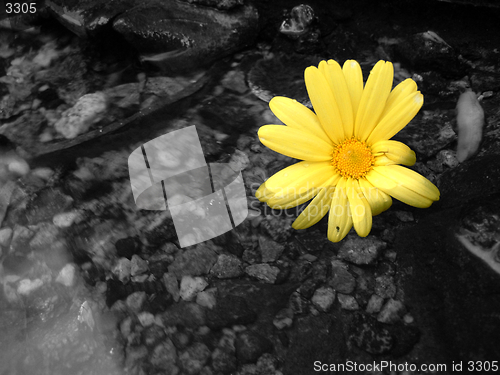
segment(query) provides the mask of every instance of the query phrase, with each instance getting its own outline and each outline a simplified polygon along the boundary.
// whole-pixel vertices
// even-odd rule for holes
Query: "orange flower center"
[[[346,178],[350,177],[354,179],[358,179],[365,176],[374,164],[375,160],[370,148],[365,143],[354,138],[346,140],[337,146],[333,153],[332,165],[336,167],[339,174]]]

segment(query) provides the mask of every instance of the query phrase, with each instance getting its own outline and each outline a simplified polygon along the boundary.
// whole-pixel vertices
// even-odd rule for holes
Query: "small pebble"
[[[58,282],[65,286],[69,287],[73,286],[75,282],[75,278],[76,270],[75,265],[68,263],[61,269],[57,277],[56,278],[56,282]]]
[[[394,323],[401,320],[401,318],[405,312],[405,308],[402,302],[395,300],[391,298],[385,303],[377,317],[377,321],[384,323]]]
[[[191,301],[196,297],[197,293],[205,289],[208,284],[204,278],[202,277],[183,276],[181,280],[180,287],[180,291],[179,293],[181,298],[186,301]]]
[[[27,296],[28,295],[33,291],[38,289],[39,288],[43,285],[43,281],[40,279],[36,279],[32,280],[28,279],[24,279],[20,281],[18,286],[17,291],[18,294]]]
[[[311,299],[311,301],[314,305],[319,310],[323,312],[328,312],[333,304],[335,297],[335,292],[333,288],[324,286],[317,289]]]
[[[148,312],[142,312],[138,314],[138,319],[140,322],[142,326],[146,327],[150,326],[155,323],[155,316],[152,314]]]
[[[351,311],[360,309],[359,308],[359,304],[353,296],[339,293],[337,294],[339,302],[342,308],[346,310],[351,310]]]
[[[61,228],[67,228],[74,224],[80,216],[81,214],[77,211],[72,211],[68,212],[65,212],[57,214],[53,217],[53,223],[56,227]]]
[[[378,313],[381,309],[383,305],[384,300],[385,299],[375,294],[373,294],[370,298],[367,305],[366,310],[366,312],[371,314],[374,313]]]

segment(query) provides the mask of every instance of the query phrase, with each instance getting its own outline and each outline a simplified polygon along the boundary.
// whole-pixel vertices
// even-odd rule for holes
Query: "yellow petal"
[[[264,181],[264,183],[260,185],[260,187],[256,190],[255,195],[257,199],[262,202],[266,202],[266,201],[274,196],[274,193],[266,187],[266,183]]]
[[[386,114],[390,112],[395,105],[404,98],[412,94],[416,93],[417,89],[417,83],[412,79],[408,78],[397,85],[391,92],[388,98],[383,112],[381,118],[383,118]]]
[[[360,188],[368,202],[369,202],[373,217],[387,210],[392,204],[392,198],[381,190],[375,187],[365,179],[363,178],[358,180]]]
[[[416,157],[415,152],[406,145],[404,143],[392,140],[383,140],[378,142],[371,146],[372,153],[375,155],[376,165],[382,165],[377,163],[377,159],[381,156],[386,156],[388,159],[394,163],[389,164],[400,164],[410,166],[414,165],[416,161]]]
[[[363,77],[361,68],[358,62],[354,60],[346,60],[342,68],[350,96],[353,113],[353,119],[356,118],[359,105],[363,91]]]
[[[349,178],[346,185],[347,187],[347,192],[350,210],[352,217],[353,225],[357,233],[361,237],[366,237],[371,230],[372,224],[372,214],[370,205],[360,188],[358,181]]]
[[[305,203],[313,198],[314,196],[318,194],[319,190],[315,188],[303,193],[300,195],[292,193],[287,194],[283,195],[276,195],[271,198],[266,202],[268,206],[274,209],[287,209],[295,207],[301,204]]]
[[[315,224],[323,218],[330,209],[334,190],[335,190],[334,186],[329,187],[325,187],[320,190],[318,194],[311,202],[301,213],[297,218],[292,225],[293,228],[298,230],[301,229],[305,229]]]
[[[371,72],[364,88],[355,122],[354,135],[361,140],[366,140],[377,124],[380,117],[384,109],[389,95],[391,91],[393,79],[393,68],[392,63],[380,60],[374,67]]]
[[[435,201],[439,200],[440,193],[436,186],[424,177],[414,171],[398,165],[391,165],[389,166],[376,166],[366,175],[366,179],[373,185],[395,198],[405,203],[415,207],[424,208],[428,207]]]
[[[328,229],[328,239],[333,242],[339,242],[346,236],[352,227],[352,219],[348,199],[346,193],[346,178],[341,178],[337,184],[331,204],[329,216]]]
[[[354,121],[350,95],[343,71],[339,64],[333,60],[328,60],[328,62],[324,61],[320,61],[319,68],[325,77],[334,95],[341,116],[344,129],[344,136],[347,138],[351,138],[353,134]]]
[[[260,141],[267,147],[277,152],[290,157],[302,160],[313,161],[322,161],[331,160],[333,151],[333,146],[325,141],[307,132],[281,125],[265,125],[259,129],[258,134]]]
[[[409,123],[415,116],[423,105],[423,95],[418,91],[410,94],[397,102],[397,104],[393,105],[391,110],[383,117],[375,128],[368,137],[367,142],[369,144],[373,144],[381,140],[390,139]]]
[[[342,120],[338,107],[333,94],[323,74],[315,67],[311,66],[305,70],[305,81],[308,94],[315,111],[325,131],[331,140],[338,145],[344,138],[344,134]]]
[[[309,132],[318,137],[330,143],[330,140],[323,129],[319,120],[315,113],[302,104],[293,99],[277,96],[272,99],[269,103],[270,108],[275,115],[285,124],[290,127],[300,130]]]
[[[310,162],[302,161],[282,169],[266,180],[265,185],[266,189],[274,195],[288,195],[292,194],[301,195],[312,189],[321,187],[331,178],[338,175],[335,168],[328,162]]]

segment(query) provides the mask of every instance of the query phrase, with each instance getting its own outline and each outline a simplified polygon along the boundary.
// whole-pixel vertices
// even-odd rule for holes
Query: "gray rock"
[[[37,193],[33,200],[31,200],[27,207],[26,216],[28,223],[35,224],[41,221],[51,219],[57,214],[65,211],[73,204],[73,198],[63,193],[60,189],[51,188],[47,188]]]
[[[345,241],[339,251],[338,255],[340,259],[359,265],[373,264],[376,260],[382,250],[386,248],[386,243],[378,239],[374,236],[369,236],[365,238],[349,236]]]
[[[249,89],[245,81],[245,77],[243,71],[230,71],[222,78],[221,85],[225,88],[234,91],[240,94],[244,93]]]
[[[220,254],[217,259],[217,261],[211,270],[211,274],[220,279],[240,277],[244,273],[242,265],[242,261],[237,257],[233,255],[225,254]]]
[[[311,299],[311,301],[315,307],[319,310],[323,312],[328,312],[331,308],[335,299],[335,292],[333,288],[329,287],[319,287],[315,292]]]
[[[189,375],[194,375],[199,374],[201,370],[206,363],[211,353],[207,346],[202,343],[196,342],[188,348],[183,353],[179,355],[179,359],[182,367],[185,373]]]
[[[397,322],[401,320],[406,311],[404,304],[400,301],[395,300],[391,298],[385,303],[377,317],[377,321],[384,323],[393,323]]]
[[[237,338],[235,343],[236,351],[236,355],[240,363],[252,363],[256,362],[259,357],[264,353],[271,351],[272,345],[270,341],[266,338],[256,332],[250,331],[243,331]]]
[[[259,238],[259,244],[261,252],[261,261],[264,263],[275,262],[281,255],[284,250],[285,246],[270,239],[266,237],[261,235]]]
[[[12,233],[13,233],[12,229],[8,227],[3,227],[5,228],[0,229],[0,246],[4,247],[8,247],[10,243],[12,237]]]
[[[217,260],[217,254],[210,248],[204,245],[199,245],[195,248],[189,249],[179,253],[172,264],[168,268],[170,273],[172,273],[180,280],[183,276],[188,275],[195,276],[204,275],[208,273]]]
[[[246,274],[259,280],[266,283],[273,284],[277,282],[280,272],[280,268],[264,263],[259,264],[251,265],[245,268],[245,272]]]
[[[161,369],[166,370],[171,370],[175,365],[177,358],[177,351],[171,340],[167,338],[156,346],[151,354],[150,360],[152,365]]]
[[[125,258],[119,258],[115,266],[113,267],[112,271],[121,282],[124,283],[128,282],[130,280],[131,262],[129,259]]]
[[[290,308],[284,308],[277,313],[273,320],[273,325],[279,330],[281,330],[285,328],[291,327],[293,323],[294,311]]]
[[[169,326],[182,325],[186,327],[197,327],[202,326],[206,324],[206,316],[205,309],[201,306],[193,302],[181,302],[171,306],[164,312],[160,316],[162,321],[165,326]]]
[[[412,213],[408,211],[403,211],[400,210],[392,212],[394,213],[394,214],[400,221],[405,222],[410,222],[414,221],[414,218]]]
[[[390,352],[394,345],[394,340],[390,332],[375,321],[365,319],[365,321],[355,323],[352,336],[353,340],[359,348],[371,354],[377,354],[375,355],[384,354]]]
[[[453,76],[457,78],[460,78],[467,74],[468,68],[466,64],[460,59],[458,54],[452,46],[445,42],[442,38],[432,31],[427,31],[422,33],[414,34],[395,46],[396,53],[396,57],[404,63],[408,64],[414,69],[418,71],[436,71],[447,77]]]
[[[357,310],[359,309],[359,305],[355,298],[352,296],[339,293],[338,292],[337,297],[342,308],[346,310],[350,310],[352,311]]]
[[[386,298],[393,298],[396,294],[396,285],[394,284],[394,280],[392,276],[382,275],[384,276],[380,276],[375,279],[375,293],[379,296],[385,299]]]
[[[146,292],[142,291],[138,291],[133,293],[128,296],[126,300],[126,305],[134,312],[136,313],[141,312],[147,299],[147,295]]]
[[[213,369],[217,372],[221,372],[223,374],[229,374],[237,370],[237,361],[235,355],[231,352],[227,350],[219,348],[216,348],[212,353],[212,365]]]
[[[132,256],[131,263],[131,267],[130,272],[132,276],[135,276],[140,275],[148,271],[148,262],[144,260],[139,256],[135,254]]]
[[[366,307],[366,312],[371,314],[379,312],[383,306],[384,298],[380,297],[379,295],[373,294],[370,298]]]
[[[35,234],[32,230],[24,226],[15,224],[17,225],[14,226],[12,238],[10,246],[11,248],[11,252],[25,252],[29,251],[28,243]]]
[[[176,276],[172,273],[168,272],[163,275],[162,281],[165,286],[167,290],[172,296],[175,302],[179,301],[180,296],[179,291],[179,285]]]
[[[339,292],[344,294],[348,294],[353,292],[356,286],[356,280],[352,274],[348,270],[348,265],[340,260],[335,259],[331,261],[332,271],[332,278],[327,283],[335,290]]]
[[[197,293],[205,289],[208,284],[203,277],[199,277],[183,276],[182,281],[181,279],[180,289],[179,293],[181,298],[186,301],[190,301],[196,298]]]
[[[289,300],[289,306],[292,310],[295,315],[304,313],[309,305],[309,301],[297,291],[295,291],[290,295]]]
[[[50,223],[46,223],[44,222],[37,226],[36,232],[29,243],[32,250],[37,251],[43,251],[52,246],[55,242],[59,240],[58,238],[59,230],[56,226]]]
[[[293,229],[291,225],[294,219],[286,217],[279,217],[268,215],[265,220],[260,223],[261,228],[276,242],[285,242],[292,235]]]
[[[216,306],[211,310],[207,310],[207,326],[213,329],[219,329],[225,327],[229,327],[238,324],[242,324],[244,325],[252,323],[256,320],[257,314],[248,305],[245,299],[237,296],[228,295],[226,296],[219,296]]]

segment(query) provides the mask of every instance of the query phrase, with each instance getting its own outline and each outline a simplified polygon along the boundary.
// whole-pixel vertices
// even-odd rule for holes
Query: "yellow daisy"
[[[264,145],[277,152],[301,161],[278,172],[263,183],[256,192],[256,197],[274,209],[290,208],[312,200],[291,226],[296,229],[304,229],[316,224],[329,210],[328,237],[330,241],[337,242],[343,239],[353,226],[360,237],[368,236],[372,226],[372,217],[388,209],[392,203],[391,196],[411,206],[426,208],[439,199],[440,193],[436,186],[419,174],[398,164],[412,166],[416,160],[415,153],[405,144],[390,139],[412,120],[423,104],[423,96],[412,79],[404,80],[391,91],[393,80],[393,67],[391,62],[380,61],[374,66],[364,87],[362,72],[358,63],[353,60],[346,61],[342,68],[335,60],[321,61],[318,67],[310,66],[305,71],[306,88],[315,112],[294,100],[286,97],[274,97],[269,104],[272,111],[285,125],[265,125],[258,130],[259,139]]]

